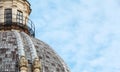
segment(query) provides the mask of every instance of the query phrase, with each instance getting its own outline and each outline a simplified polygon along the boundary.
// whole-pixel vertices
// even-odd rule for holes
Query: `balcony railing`
[[[5,30],[14,29],[21,30],[25,32],[31,36],[33,36],[34,38],[35,34],[35,26],[32,21],[28,18],[26,17],[22,17],[22,20],[20,20],[17,18],[17,14],[12,14],[12,17],[8,19],[4,17],[6,16],[3,14],[1,14],[0,17],[0,30]],[[23,22],[18,22],[21,21]]]

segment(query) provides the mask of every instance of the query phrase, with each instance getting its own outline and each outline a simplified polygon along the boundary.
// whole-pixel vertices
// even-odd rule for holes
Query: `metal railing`
[[[0,31],[2,29],[6,29],[8,26],[10,28],[11,27],[11,29],[15,29],[12,27],[10,26],[15,26],[18,27],[24,31],[25,30],[27,30],[29,35],[33,36],[34,38],[35,34],[35,26],[32,21],[28,18],[23,16],[21,21],[23,22],[19,22],[19,19],[16,17],[19,15],[15,14],[12,14],[12,18],[11,19],[9,18],[10,19],[5,18],[5,16],[6,15],[2,14],[0,16]]]

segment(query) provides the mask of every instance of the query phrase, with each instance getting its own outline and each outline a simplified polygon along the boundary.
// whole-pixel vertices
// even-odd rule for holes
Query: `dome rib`
[[[32,58],[32,63],[36,57],[37,58],[38,58],[35,47],[31,39],[26,33],[22,32],[21,33],[22,35],[26,40],[29,46],[31,52]]]
[[[13,31],[16,37],[18,49],[19,59],[21,56],[25,56],[24,48],[22,39],[20,33],[16,32],[18,31]]]

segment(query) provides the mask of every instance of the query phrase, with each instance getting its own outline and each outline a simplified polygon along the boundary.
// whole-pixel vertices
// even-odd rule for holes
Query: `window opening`
[[[22,12],[18,10],[17,13],[17,23],[19,24],[23,24],[23,13]]]
[[[4,16],[5,24],[12,24],[12,9],[5,9]]]

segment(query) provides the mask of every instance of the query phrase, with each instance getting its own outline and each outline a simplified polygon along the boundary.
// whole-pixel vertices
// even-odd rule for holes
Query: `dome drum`
[[[33,36],[34,38],[35,34],[35,26],[32,21],[28,18],[24,17],[22,17],[22,19],[17,18],[20,17],[16,14],[17,15],[14,14],[13,13],[9,19],[7,18],[6,20],[4,16],[6,15],[0,15],[0,30],[5,30],[3,31],[8,30],[18,30],[23,31],[30,35],[31,36]]]

